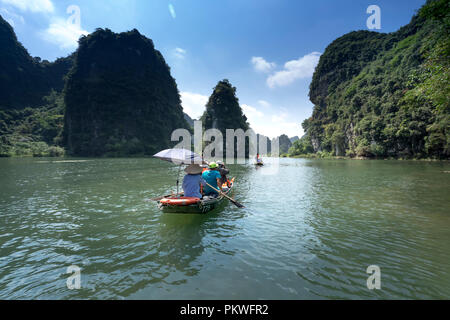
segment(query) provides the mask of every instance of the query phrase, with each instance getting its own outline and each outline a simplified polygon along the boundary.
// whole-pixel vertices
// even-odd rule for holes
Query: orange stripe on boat
[[[200,199],[196,197],[179,197],[175,198],[164,198],[160,200],[160,203],[164,204],[175,205],[188,205],[197,203]]]

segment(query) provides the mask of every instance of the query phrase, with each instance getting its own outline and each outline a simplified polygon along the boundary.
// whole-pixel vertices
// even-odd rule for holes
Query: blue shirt
[[[193,197],[202,198],[202,196],[200,193],[200,185],[203,181],[201,174],[191,175],[193,174],[188,174],[184,176],[182,187],[184,191],[184,196],[187,197]]]
[[[217,179],[221,179],[221,176],[219,171],[215,170],[208,170],[204,172],[203,171],[202,177],[206,182],[217,189],[219,189],[218,185],[217,184]],[[216,193],[218,192],[214,190],[205,184],[203,189],[205,194],[214,193],[218,194]]]

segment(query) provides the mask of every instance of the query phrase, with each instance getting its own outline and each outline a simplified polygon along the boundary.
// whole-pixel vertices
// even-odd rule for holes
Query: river
[[[266,159],[266,167],[256,168],[250,164],[228,166],[237,180],[233,196],[247,207],[241,209],[228,202],[218,209],[206,215],[162,214],[154,202],[145,200],[174,190],[178,167],[153,158],[96,159],[0,158],[0,299],[450,299],[450,162],[281,159]],[[67,270],[72,264],[80,268],[81,288],[69,290],[66,283],[71,274]],[[367,267],[378,266],[381,288],[369,290],[367,286]]]

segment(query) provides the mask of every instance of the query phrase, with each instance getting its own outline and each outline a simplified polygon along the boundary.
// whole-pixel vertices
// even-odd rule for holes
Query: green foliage
[[[64,150],[61,146],[61,138],[63,126],[63,111],[64,109],[62,97],[53,91],[50,95],[43,98],[47,105],[37,108],[27,108],[20,110],[8,110],[0,111],[0,157],[11,156],[64,156]]]
[[[334,41],[323,54],[316,69],[310,89],[311,102],[315,103],[312,117],[303,123],[306,135],[313,145],[315,151],[331,152],[336,155],[342,155],[368,157],[426,157],[449,158],[450,74],[449,70],[450,58],[450,40],[447,23],[449,14],[448,1],[434,0],[427,3],[412,20],[410,24],[391,34],[384,34],[362,31],[350,33]]]
[[[288,152],[289,156],[296,156],[310,154],[314,152],[313,145],[312,147],[311,141],[308,136],[304,135],[303,137],[293,143],[291,147],[289,148]]]
[[[63,157],[65,154],[65,150],[62,148],[58,146],[52,146],[50,147],[49,147],[47,151],[48,151],[48,156],[53,157]]]
[[[179,95],[175,80],[171,77],[169,68],[160,52],[155,49],[152,41],[135,30],[129,32],[117,34],[107,29],[97,29],[94,33],[80,39],[74,66],[68,75],[65,90],[65,102],[66,106],[64,132],[64,140],[69,154],[84,156],[106,156],[151,155],[160,150],[171,146],[170,138],[172,131],[178,128],[188,128],[182,109]]]
[[[316,154],[318,158],[332,158],[334,156],[332,152],[324,151],[318,151]]]
[[[443,22],[443,27],[448,28],[450,27],[450,2],[447,0],[427,0],[426,5],[421,8],[419,12],[419,15],[425,18],[430,19],[434,19]]]
[[[345,35],[332,42],[321,57],[313,77],[310,87],[310,98],[313,103],[317,105],[323,105],[329,92],[333,92],[337,88],[339,84],[352,78],[358,75],[367,64],[375,59],[379,51],[383,49],[384,42],[382,40],[388,37],[387,35],[374,32],[364,31],[356,31]],[[345,90],[347,94],[351,95],[353,88]]]
[[[279,152],[280,154],[284,154],[288,153],[289,149],[292,145],[292,143],[287,135],[283,134],[277,138],[279,138]]]

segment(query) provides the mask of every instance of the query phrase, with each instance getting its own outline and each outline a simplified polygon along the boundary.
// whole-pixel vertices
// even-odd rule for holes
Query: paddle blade
[[[230,201],[239,208],[245,208],[245,206],[241,204],[234,200],[233,201],[230,197]]]

